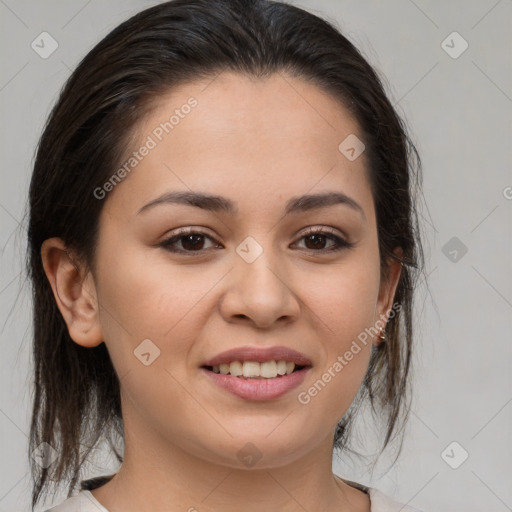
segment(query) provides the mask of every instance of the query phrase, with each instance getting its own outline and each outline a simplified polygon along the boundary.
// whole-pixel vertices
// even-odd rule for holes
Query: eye
[[[310,228],[299,240],[305,240],[305,249],[317,252],[332,252],[353,247],[353,245],[342,238],[329,229],[325,228]],[[331,246],[326,248],[324,247],[328,240],[329,241],[333,242]]]
[[[190,229],[183,229],[169,238],[168,238],[161,243],[159,245],[169,251],[178,253],[203,252],[206,238],[211,241],[215,241],[212,237],[201,231]],[[181,244],[182,248],[177,248],[175,244]],[[218,243],[215,247],[219,247]]]
[[[163,248],[171,252],[178,253],[203,253],[206,249],[217,248],[223,247],[219,244],[208,247],[205,247],[205,239],[215,243],[215,239],[204,232],[190,228],[186,228],[179,231],[159,244]],[[354,246],[327,228],[310,228],[299,240],[305,240],[305,245],[304,249],[315,252],[333,252],[353,247]],[[330,241],[331,246],[325,247],[326,243]],[[176,246],[181,244],[181,248]]]

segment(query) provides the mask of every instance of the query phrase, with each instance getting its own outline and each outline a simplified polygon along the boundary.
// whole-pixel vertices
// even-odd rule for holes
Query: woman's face
[[[364,335],[391,305],[395,282],[381,283],[376,220],[365,157],[360,129],[348,112],[329,95],[300,79],[278,74],[259,80],[225,72],[213,80],[185,84],[159,100],[139,130],[139,140],[127,155],[122,180],[103,199],[95,272],[90,291],[99,306],[97,321],[120,380],[127,444],[130,438],[139,446],[176,446],[196,457],[234,467],[248,466],[258,459],[258,468],[287,464],[325,443],[330,449],[334,428],[353,400],[367,369],[372,344],[379,338]],[[177,194],[215,196],[211,199],[175,199]],[[292,361],[305,368],[284,376],[275,374],[292,369]],[[240,372],[262,378],[234,376]]]

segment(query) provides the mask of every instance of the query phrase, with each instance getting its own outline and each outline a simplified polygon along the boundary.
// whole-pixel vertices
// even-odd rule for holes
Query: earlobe
[[[52,289],[56,303],[66,323],[70,336],[76,343],[85,347],[95,347],[104,341],[99,320],[97,295],[92,275],[81,267],[77,259],[60,238],[51,238],[44,241],[41,248],[41,256],[44,270]]]
[[[390,315],[390,312],[393,307],[395,294],[403,267],[401,260],[403,256],[403,252],[400,247],[394,250],[394,253],[397,259],[393,258],[389,258],[386,274],[386,278],[382,280],[379,292],[379,296],[377,306],[377,318],[376,323],[380,321],[382,325],[382,334],[385,334],[385,326]]]

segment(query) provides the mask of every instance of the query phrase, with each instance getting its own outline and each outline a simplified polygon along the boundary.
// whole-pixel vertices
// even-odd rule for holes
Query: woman
[[[325,21],[294,6],[263,0],[174,0],[143,11],[113,30],[86,56],[69,79],[49,119],[39,145],[30,190],[29,259],[34,292],[34,327],[35,393],[30,448],[44,453],[32,467],[35,480],[32,501],[34,507],[53,481],[69,483],[68,499],[51,511],[278,510],[366,511],[413,510],[379,491],[332,474],[332,449],[349,450],[350,425],[358,406],[368,401],[384,427],[382,450],[399,434],[407,413],[412,334],[412,298],[422,253],[413,203],[419,159],[375,72],[349,41]],[[84,461],[101,440],[108,440],[121,465],[117,473],[81,482],[80,492],[73,497]]]

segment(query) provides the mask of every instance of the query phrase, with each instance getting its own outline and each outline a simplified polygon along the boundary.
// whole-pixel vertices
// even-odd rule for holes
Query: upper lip
[[[247,361],[257,362],[261,363],[274,360],[278,361],[283,360],[289,362],[293,362],[297,365],[302,366],[311,366],[311,361],[307,356],[293,349],[282,346],[278,346],[265,348],[246,346],[244,347],[234,348],[220,353],[204,363],[203,366],[214,366],[226,363],[230,363],[236,361],[242,362]]]

